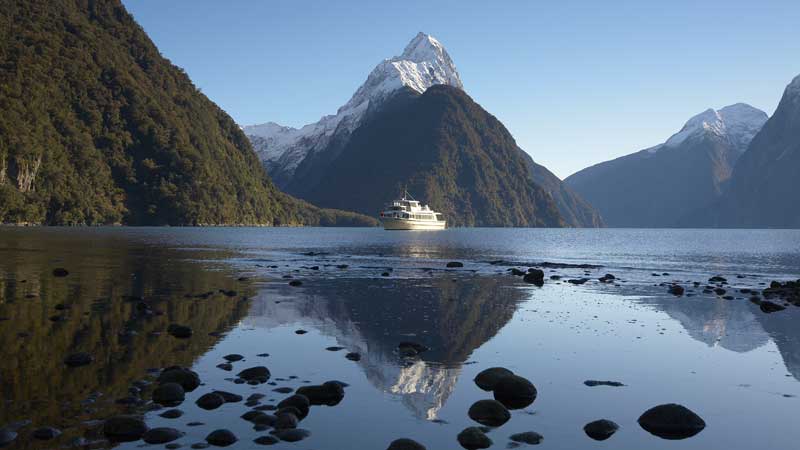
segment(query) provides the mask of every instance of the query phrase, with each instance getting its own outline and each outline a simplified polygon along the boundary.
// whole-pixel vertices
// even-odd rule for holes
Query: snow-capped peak
[[[281,126],[272,122],[259,125],[244,126],[244,131],[251,139],[262,161],[269,162],[274,168],[292,175],[297,167],[308,154],[326,148],[334,134],[350,134],[359,126],[367,110],[374,109],[402,88],[406,87],[421,94],[433,85],[444,84],[463,89],[463,85],[454,63],[441,43],[432,36],[419,32],[408,44],[401,55],[383,61],[377,65],[347,103],[338,109],[336,114],[322,117],[318,122],[307,125],[299,129]]]
[[[665,143],[664,147],[676,147],[691,137],[702,137],[710,134],[723,139],[728,139],[737,151],[743,152],[747,147],[752,139],[765,123],[768,117],[765,112],[743,103],[737,103],[717,110],[710,108],[689,119],[681,130],[669,138]]]

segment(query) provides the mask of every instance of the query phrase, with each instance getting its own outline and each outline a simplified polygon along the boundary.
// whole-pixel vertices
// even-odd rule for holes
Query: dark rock
[[[61,435],[62,433],[60,430],[53,427],[43,427],[35,430],[32,434],[34,438],[41,440],[50,440],[55,438]]]
[[[303,386],[298,388],[296,391],[297,394],[302,395],[309,399],[310,405],[324,405],[333,406],[339,403],[344,398],[344,390],[342,385],[333,381],[329,381],[319,385]]]
[[[591,387],[600,386],[622,387],[626,385],[617,381],[611,381],[591,380],[587,380],[583,382],[587,386]]]
[[[238,440],[236,436],[230,431],[226,429],[217,429],[209,434],[206,438],[206,441],[210,444],[216,446],[225,447],[229,446],[233,444]]]
[[[153,401],[161,405],[172,406],[179,404],[185,399],[185,392],[181,384],[172,382],[160,384],[154,391],[152,396]]]
[[[299,422],[299,420],[297,416],[288,412],[280,413],[275,415],[276,419],[273,425],[276,429],[283,429],[296,428]]]
[[[584,284],[590,280],[587,278],[580,278],[578,279],[571,279],[567,280],[569,283],[577,285],[581,285]]]
[[[685,290],[682,286],[675,284],[676,285],[671,285],[668,290],[669,293],[676,296],[681,296],[683,295]]]
[[[238,354],[230,354],[225,356],[222,358],[229,362],[234,362],[242,360],[244,358],[242,355]]]
[[[196,404],[201,408],[207,410],[212,410],[217,408],[226,402],[223,397],[217,394],[213,393],[207,393],[200,397],[196,400]]]
[[[256,381],[260,383],[264,383],[268,381],[271,375],[269,370],[264,366],[255,366],[242,371],[236,376],[247,381]]]
[[[392,441],[387,449],[388,450],[427,450],[425,446],[413,440],[405,438],[402,438]]]
[[[7,428],[2,428],[0,431],[0,447],[6,446],[12,443],[17,437],[17,433]]]
[[[359,353],[355,352],[350,352],[345,355],[345,358],[351,361],[359,361],[361,360],[361,356]]]
[[[721,296],[725,294],[726,292],[726,290],[722,288],[717,288],[713,290],[717,295]]]
[[[289,442],[296,442],[305,439],[311,435],[310,431],[304,429],[295,428],[291,429],[277,429],[271,433],[282,441]]]
[[[584,432],[591,438],[598,441],[602,441],[607,439],[613,435],[620,427],[612,421],[604,419],[600,419],[589,423],[584,426]]]
[[[491,440],[479,427],[468,427],[462,431],[457,435],[457,439],[460,445],[467,450],[482,449],[489,448],[492,444]]]
[[[57,268],[53,269],[52,274],[55,277],[65,277],[69,275],[69,273],[66,269],[62,268]]]
[[[483,425],[494,427],[498,427],[501,426],[509,420],[511,416],[507,408],[501,403],[495,400],[479,400],[472,405],[468,411],[468,416],[473,420]]]
[[[616,280],[616,277],[612,274],[611,274],[608,273],[603,276],[599,278],[599,281],[606,283],[612,282],[612,281]]]
[[[173,323],[168,326],[167,331],[169,334],[177,338],[188,338],[192,336],[193,332],[191,328],[187,326],[182,325]]]
[[[273,389],[273,392],[284,394],[290,393],[294,391],[294,389],[290,387],[280,387]]]
[[[528,431],[530,432],[517,433],[510,436],[510,441],[521,443],[525,443],[531,445],[537,445],[541,443],[543,439],[543,435],[532,431]]]
[[[178,366],[172,366],[163,370],[159,375],[157,382],[161,384],[173,382],[181,385],[186,392],[190,392],[196,389],[200,384],[200,379],[197,373],[189,369]]]
[[[389,272],[382,272],[381,275],[383,277],[388,277],[390,276]]]
[[[195,449],[204,449],[209,448],[209,444],[204,442],[199,442],[201,443],[196,443],[192,444],[190,448]]]
[[[240,395],[224,391],[215,390],[211,393],[221,396],[226,403],[234,403],[241,402],[244,398]]]
[[[302,285],[303,283],[299,280],[293,280],[288,283],[290,286],[297,287]]]
[[[498,382],[503,378],[513,375],[513,372],[505,368],[499,367],[494,367],[492,368],[486,369],[477,374],[474,381],[479,388],[485,391],[492,391]]]
[[[714,276],[710,278],[709,278],[708,282],[711,283],[727,283],[727,279],[723,277],[719,276]]]
[[[446,267],[451,268],[459,268],[464,266],[463,263],[456,261],[451,261],[446,264]]]
[[[65,358],[64,362],[67,366],[72,367],[77,367],[87,365],[93,362],[93,357],[88,353],[84,352],[80,352],[69,355]]]
[[[216,367],[222,370],[228,371],[232,371],[233,367],[233,365],[229,363],[221,363],[216,366]]]
[[[771,313],[779,311],[786,309],[784,306],[777,304],[767,300],[760,301],[760,308],[762,312],[767,313]]]
[[[258,425],[269,427],[273,426],[277,421],[277,417],[271,414],[267,414],[262,412],[262,413],[254,417],[250,420],[253,424]]]
[[[145,443],[152,444],[162,444],[174,441],[184,436],[184,433],[176,429],[167,427],[159,427],[148,430],[142,437]]]
[[[510,268],[512,269],[507,269],[510,271],[512,275],[517,276],[523,276],[527,273],[523,271],[516,268]]]
[[[501,378],[495,386],[494,391],[494,398],[510,409],[521,409],[533,403],[537,395],[537,391],[534,385],[528,380],[515,374]]]
[[[254,443],[261,445],[273,445],[278,443],[279,439],[273,436],[265,435],[267,436],[261,436],[255,439],[254,438]]]
[[[704,429],[706,423],[699,416],[684,406],[676,404],[664,404],[652,408],[643,413],[637,420],[641,427],[652,434],[662,438],[671,440],[684,439],[695,435]]]
[[[334,352],[343,350],[346,347],[336,346],[329,346],[331,347],[326,347],[326,350]]]
[[[280,409],[287,407],[292,407],[296,408],[299,412],[298,418],[302,420],[304,418],[308,415],[310,404],[310,400],[306,396],[299,394],[295,394],[283,400],[276,405]]]
[[[135,416],[116,416],[108,419],[104,422],[103,428],[103,432],[106,438],[113,442],[127,442],[139,440],[147,432],[148,428],[144,421],[140,418]]]
[[[530,268],[528,273],[524,275],[523,280],[524,281],[541,287],[544,283],[544,273],[541,269]]]
[[[416,343],[412,342],[401,342],[398,346],[398,350],[401,356],[406,357],[412,357],[429,350],[429,348],[421,344]]]
[[[158,416],[169,419],[174,419],[179,418],[185,413],[179,409],[170,409],[168,410],[163,412]]]
[[[303,335],[307,333],[308,333],[308,331],[303,329],[299,329],[295,331],[295,334],[299,335]]]

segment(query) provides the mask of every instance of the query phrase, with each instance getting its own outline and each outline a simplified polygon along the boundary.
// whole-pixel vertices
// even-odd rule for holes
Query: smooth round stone
[[[485,391],[492,391],[500,380],[509,376],[514,375],[514,373],[508,369],[500,367],[494,367],[492,368],[486,369],[477,374],[474,381],[478,387]]]
[[[652,408],[643,413],[638,420],[641,427],[652,434],[664,439],[675,440],[683,439],[694,436],[704,429],[706,424],[702,418],[692,411],[682,405],[676,404],[664,404]]]
[[[273,445],[278,443],[279,439],[273,436],[261,436],[253,440],[255,443],[261,445]]]
[[[215,446],[226,447],[231,445],[238,441],[238,438],[230,431],[226,429],[219,429],[212,432],[206,437],[206,441],[210,444]]]
[[[159,385],[153,392],[153,401],[163,405],[175,405],[184,401],[185,397],[185,392],[181,384],[172,382]]]
[[[457,435],[457,440],[462,447],[468,450],[483,449],[488,448],[492,445],[492,441],[479,427],[468,427]]]
[[[293,407],[297,409],[299,414],[297,418],[301,419],[305,418],[308,414],[310,405],[309,399],[303,395],[299,394],[295,394],[285,399],[278,403],[277,408],[282,409],[288,407]]]
[[[584,426],[584,432],[592,439],[599,441],[605,440],[611,437],[620,427],[615,422],[605,419],[601,419],[589,423]]]
[[[243,397],[240,395],[224,391],[214,390],[211,394],[216,394],[223,398],[226,403],[237,403],[242,401]]]
[[[479,400],[472,405],[468,411],[468,416],[480,424],[492,427],[499,427],[506,423],[511,417],[510,413],[506,407],[501,403],[495,400]]]
[[[187,368],[177,366],[173,366],[164,369],[158,376],[157,381],[160,384],[172,382],[180,384],[186,392],[190,392],[196,389],[200,384],[200,379],[197,373]]]
[[[200,397],[196,400],[196,404],[201,408],[207,410],[212,410],[217,408],[224,404],[225,402],[223,397],[217,394],[213,393],[207,393]]]
[[[234,362],[242,360],[244,358],[242,355],[238,354],[230,354],[225,356],[222,358],[230,362]]]
[[[169,409],[169,410],[162,412],[159,416],[164,418],[171,419],[175,419],[180,417],[185,413],[179,409]]]
[[[279,429],[272,432],[273,435],[278,438],[282,441],[289,442],[296,442],[305,439],[311,435],[310,431],[303,429],[297,428],[292,429]]]
[[[105,436],[112,442],[128,442],[138,440],[147,432],[148,428],[144,421],[140,418],[135,416],[124,415],[109,418],[104,422],[103,431]]]
[[[511,375],[501,379],[495,386],[494,391],[494,398],[510,409],[519,409],[524,408],[533,403],[537,395],[537,391],[534,385],[528,380],[522,377],[515,375]]]
[[[427,450],[425,446],[411,439],[402,438],[392,441],[387,449],[388,450]]]
[[[521,443],[525,443],[531,445],[537,445],[541,443],[543,439],[543,435],[532,431],[527,432],[517,433],[510,436],[510,439],[514,442]]]
[[[142,438],[147,444],[162,444],[174,441],[182,437],[184,433],[174,428],[162,427],[152,428],[145,433]]]

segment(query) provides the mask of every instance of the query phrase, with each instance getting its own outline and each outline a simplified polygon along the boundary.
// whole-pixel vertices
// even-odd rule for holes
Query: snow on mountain
[[[662,146],[657,146],[647,150],[652,153],[663,148],[678,147],[689,138],[703,138],[709,134],[724,139],[728,139],[734,148],[740,153],[744,152],[752,139],[768,119],[766,113],[749,105],[742,103],[737,103],[723,108],[718,111],[710,108],[689,119],[681,130],[669,138]]]
[[[309,153],[326,148],[334,135],[349,135],[359,126],[367,109],[377,107],[399,89],[407,87],[421,94],[432,85],[446,84],[463,89],[461,79],[453,62],[442,44],[433,37],[421,32],[411,40],[400,56],[385,60],[377,65],[347,103],[338,109],[336,114],[322,117],[318,122],[307,125],[299,129],[279,125],[273,122],[257,125],[244,126],[244,131],[250,138],[259,157],[272,169],[291,175],[302,161]]]

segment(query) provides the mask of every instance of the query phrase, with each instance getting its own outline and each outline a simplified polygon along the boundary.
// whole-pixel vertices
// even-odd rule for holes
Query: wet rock
[[[238,440],[236,436],[230,431],[226,429],[217,429],[206,436],[206,441],[210,444],[216,446],[225,447],[229,446],[233,444]]]
[[[527,432],[517,433],[510,436],[510,440],[514,442],[527,444],[532,445],[537,445],[541,443],[543,439],[543,436],[536,432],[531,431]]]
[[[682,405],[674,404],[664,404],[652,408],[643,413],[637,420],[641,427],[652,434],[662,438],[671,440],[684,439],[695,435],[704,429],[706,423],[697,414]]]
[[[707,281],[710,283],[727,283],[727,279],[721,276],[713,276]]]
[[[254,393],[247,397],[246,401],[258,401],[266,397],[266,395],[264,394],[258,393]]]
[[[265,435],[267,436],[261,436],[255,439],[254,438],[254,443],[258,444],[259,445],[273,445],[278,443],[279,439],[273,436]]]
[[[491,440],[479,427],[468,427],[462,431],[457,435],[457,439],[460,445],[467,450],[482,449],[489,448],[492,444]]]
[[[223,398],[226,403],[234,403],[241,402],[244,398],[240,395],[224,391],[214,390],[211,394],[216,394]]]
[[[294,389],[290,387],[280,387],[273,389],[273,392],[284,394],[290,393],[294,391]]]
[[[526,275],[526,272],[518,269],[516,268],[510,268],[512,269],[508,269],[511,274],[515,276],[522,276]]]
[[[208,410],[212,410],[217,408],[226,402],[223,397],[217,394],[213,393],[207,393],[198,398],[196,401],[197,406],[203,409]]]
[[[277,417],[274,415],[261,412],[263,413],[255,416],[250,420],[253,424],[266,427],[270,427],[274,425],[277,421]]]
[[[391,442],[387,450],[427,450],[425,446],[411,439],[401,438],[402,439],[397,439]]]
[[[456,261],[450,261],[452,262],[448,262],[446,265],[447,268],[460,268],[464,266],[463,263]]]
[[[298,388],[296,391],[297,394],[305,396],[309,401],[311,405],[324,405],[333,406],[339,403],[344,398],[344,390],[342,385],[334,381],[329,381],[319,385],[303,386]]]
[[[310,404],[310,400],[306,396],[299,394],[295,394],[283,400],[277,404],[278,409],[282,409],[288,407],[292,407],[296,408],[299,412],[298,418],[302,420],[304,418],[308,415]]]
[[[12,443],[17,437],[17,433],[7,428],[2,428],[0,431],[0,447],[6,446]]]
[[[296,442],[305,439],[311,435],[310,431],[303,429],[297,428],[292,429],[278,429],[272,432],[273,435],[278,438],[282,441],[289,442]]]
[[[569,283],[577,285],[581,285],[584,284],[590,280],[587,278],[580,278],[578,279],[571,279],[567,280]]]
[[[244,358],[242,355],[238,354],[229,354],[225,356],[222,358],[229,362],[234,362],[242,360]]]
[[[715,294],[721,296],[725,294],[726,292],[726,290],[722,288],[718,288],[714,289]]]
[[[515,375],[511,375],[501,379],[495,386],[494,391],[495,400],[500,402],[509,409],[521,409],[533,403],[537,395],[537,391],[534,385],[528,380],[522,377]]]
[[[302,281],[298,280],[293,280],[288,283],[290,286],[297,287],[301,286],[303,284]]]
[[[180,404],[185,398],[185,392],[181,384],[173,382],[160,384],[154,391],[152,396],[153,401],[159,404],[169,406]]]
[[[178,366],[172,366],[164,369],[159,375],[157,382],[161,384],[173,382],[181,385],[186,392],[190,392],[196,389],[200,384],[200,379],[198,374],[190,369]]]
[[[361,356],[359,353],[355,352],[350,352],[345,355],[345,358],[351,361],[356,361],[356,362],[361,360]]]
[[[607,283],[612,282],[617,279],[616,278],[613,274],[608,273],[598,279],[600,282]]]
[[[184,433],[176,429],[167,427],[159,427],[157,428],[152,428],[145,433],[142,438],[146,444],[162,444],[174,441],[184,436]]]
[[[760,302],[759,306],[762,312],[767,313],[771,313],[781,311],[787,308],[783,306],[767,300],[764,300]]]
[[[109,418],[104,423],[103,428],[103,432],[106,438],[113,442],[127,442],[139,440],[147,432],[148,428],[144,421],[140,418],[135,416],[124,415]]]
[[[269,379],[271,375],[269,370],[264,366],[256,366],[244,370],[238,373],[237,376],[242,379],[249,382],[254,381],[260,383],[266,383]]]
[[[330,346],[325,348],[327,349],[325,350],[333,352],[344,350],[343,349],[346,347],[336,346]]]
[[[418,343],[410,342],[401,342],[398,346],[398,351],[401,356],[406,357],[412,357],[429,350],[428,347]]]
[[[62,433],[60,430],[53,427],[42,427],[34,430],[32,434],[34,438],[41,440],[50,440],[55,438],[61,435]]]
[[[477,374],[474,381],[479,388],[485,391],[492,391],[498,382],[502,379],[509,376],[514,375],[514,373],[506,368],[498,367],[491,367],[493,368],[486,369]]]
[[[180,418],[184,414],[182,410],[178,409],[169,409],[169,410],[162,412],[162,413],[158,415],[163,418],[172,419]]]
[[[183,339],[191,337],[193,333],[192,329],[190,327],[178,324],[173,324],[168,325],[167,332],[174,337]]]
[[[544,273],[541,269],[530,268],[527,274],[524,275],[523,280],[524,281],[541,287],[544,283]]]
[[[283,412],[285,413],[280,413],[275,416],[276,418],[273,425],[276,429],[285,429],[296,428],[299,423],[299,420],[297,416],[288,412]]]
[[[84,352],[80,352],[69,355],[65,358],[64,362],[67,366],[72,367],[77,367],[87,365],[93,362],[93,356],[88,353]]]
[[[468,411],[468,416],[473,420],[483,425],[494,427],[498,427],[503,425],[510,419],[511,415],[507,408],[501,403],[495,400],[479,400],[472,405]]]
[[[672,285],[668,288],[668,292],[673,295],[677,296],[681,296],[683,295],[685,290],[682,286],[675,284],[676,285]]]
[[[600,386],[622,387],[626,385],[618,381],[596,380],[587,380],[583,382],[587,386],[591,387]]]
[[[52,274],[55,277],[65,277],[69,275],[69,271],[63,268],[57,268],[53,269]]]
[[[192,444],[190,448],[195,449],[204,449],[209,448],[210,445],[208,443],[202,442],[200,443],[196,443]]]
[[[620,427],[615,422],[605,419],[601,419],[589,423],[584,426],[584,432],[592,439],[599,441],[605,440],[612,436]]]
[[[299,335],[303,335],[307,333],[308,333],[308,331],[303,329],[299,329],[295,331],[295,334]]]
[[[233,365],[229,363],[221,363],[216,366],[216,367],[222,370],[228,371],[232,371],[233,367]]]

